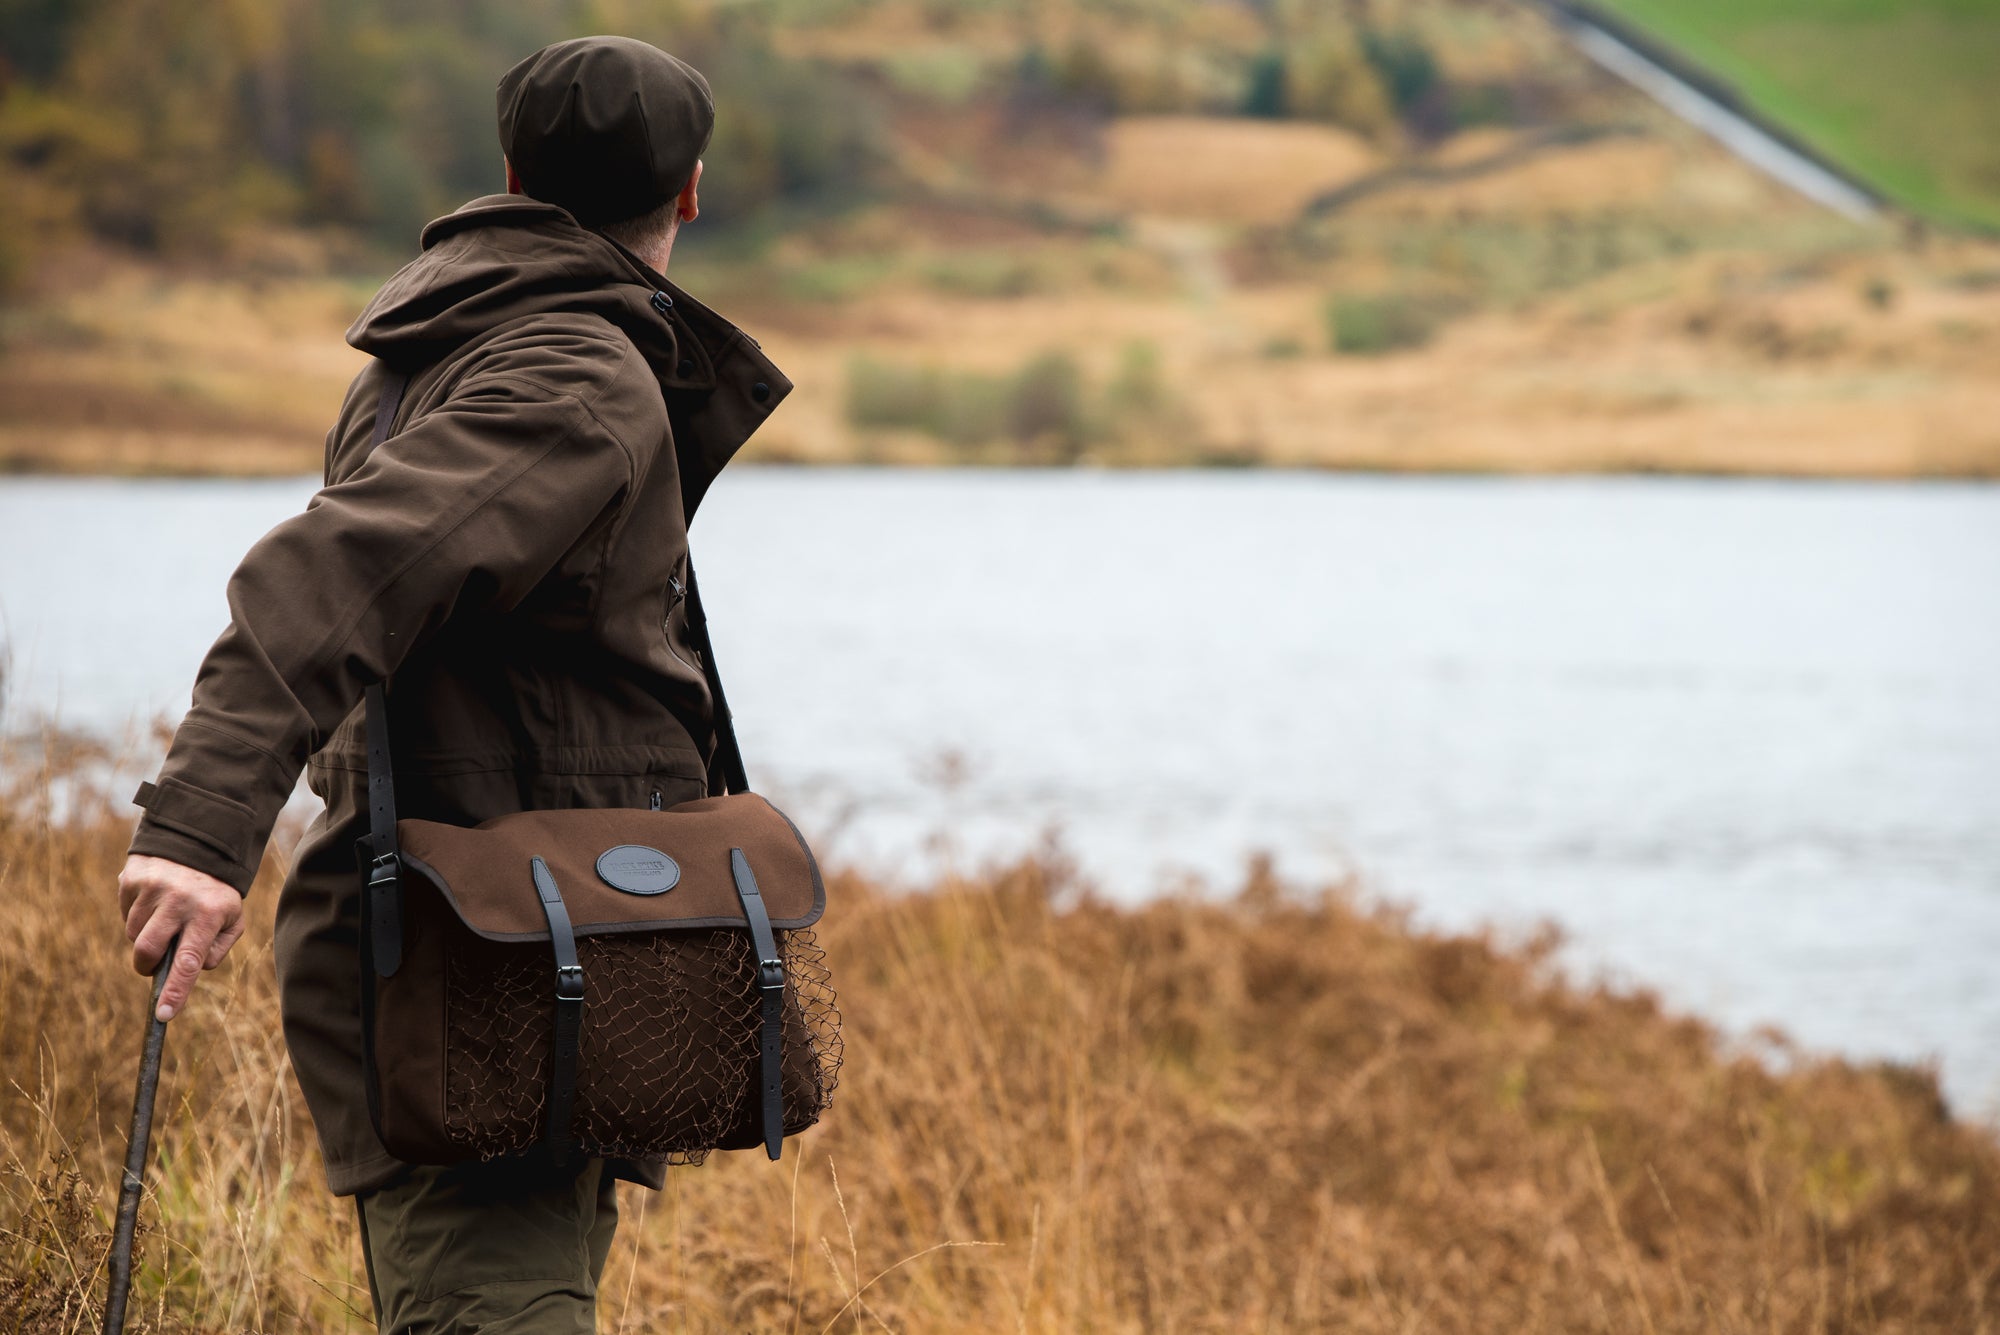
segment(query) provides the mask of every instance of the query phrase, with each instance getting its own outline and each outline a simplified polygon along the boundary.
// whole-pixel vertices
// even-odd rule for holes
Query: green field
[[[1940,222],[2000,230],[2000,12],[2000,0],[1599,0],[1605,5],[1730,82],[1752,105],[1899,203]]]

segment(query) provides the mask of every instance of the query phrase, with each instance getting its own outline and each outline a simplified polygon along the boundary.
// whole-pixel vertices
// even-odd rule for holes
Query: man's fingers
[[[149,916],[141,920],[138,931],[133,937],[132,957],[135,971],[142,974],[152,975],[175,933],[182,932],[184,911],[176,912],[176,905],[168,904],[149,911]]]
[[[119,879],[121,899],[130,898],[127,919],[127,937],[132,941],[134,969],[143,974],[153,973],[176,936],[180,939],[162,986],[156,1015],[167,1021],[183,1007],[201,970],[217,966],[244,930],[242,898],[228,883],[170,860],[131,855]]]
[[[217,933],[217,924],[210,919],[199,918],[185,924],[156,1011],[156,1018],[170,1021],[186,1001],[203,966]]]
[[[210,947],[203,965],[204,969],[212,970],[219,966],[230,949],[242,935],[246,926],[243,916],[239,914],[234,920],[226,924],[217,935]]]
[[[159,898],[157,885],[149,882],[130,892],[126,909],[126,932],[128,940],[137,946],[143,929],[154,915]],[[121,883],[121,898],[128,897]],[[158,946],[153,953],[156,960]]]

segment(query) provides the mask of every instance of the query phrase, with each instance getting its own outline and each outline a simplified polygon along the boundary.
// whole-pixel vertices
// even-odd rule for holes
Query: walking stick
[[[102,1329],[103,1335],[122,1335],[132,1272],[132,1251],[150,1144],[151,1128],[167,1022],[156,1018],[159,1000],[179,943],[178,935],[169,944],[154,974],[152,1004],[135,1094],[133,1114],[110,1259],[110,1280]]]

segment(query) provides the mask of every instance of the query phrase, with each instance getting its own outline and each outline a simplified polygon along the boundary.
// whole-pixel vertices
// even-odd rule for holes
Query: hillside
[[[748,6],[634,29],[708,56],[725,112],[704,175],[704,214],[676,251],[674,277],[751,328],[801,387],[751,449],[752,459],[811,463],[1213,465],[1484,471],[1647,470],[1823,476],[1994,476],[2000,467],[2000,388],[1986,372],[2000,333],[2000,245],[1845,222],[1791,197],[1579,58],[1535,11],[1443,0],[1381,5],[1368,18],[1221,4],[931,6],[856,2],[820,7]],[[338,336],[380,276],[408,253],[417,214],[369,213],[373,177],[354,177],[349,215],[328,214],[308,161],[289,215],[221,229],[206,248],[189,248],[165,218],[149,250],[77,229],[99,211],[97,176],[62,178],[59,135],[27,176],[55,223],[19,232],[40,248],[0,320],[0,468],[84,471],[227,473],[317,470],[324,428],[357,361]],[[495,185],[488,128],[464,126],[466,162],[395,198],[436,208]]]
[[[1903,206],[1938,222],[2000,231],[2000,98],[1994,95],[1993,72],[2000,67],[2000,9],[1978,0],[1766,0],[1753,6],[1726,0],[1602,0],[1603,5],[1728,80],[1747,101]]]

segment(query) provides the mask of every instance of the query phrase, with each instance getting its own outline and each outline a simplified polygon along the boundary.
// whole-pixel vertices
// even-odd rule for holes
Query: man
[[[366,828],[366,757],[358,705],[368,684],[387,680],[400,814],[467,825],[527,808],[668,806],[704,795],[715,746],[709,693],[687,631],[687,522],[714,476],[791,388],[751,340],[663,279],[679,226],[697,217],[701,160],[714,120],[709,88],[693,68],[640,41],[600,37],[555,44],[513,67],[499,83],[499,125],[509,194],[477,199],[424,229],[422,254],[385,284],[347,335],[376,361],[355,379],[328,440],[324,490],[254,546],[228,584],[232,622],[207,656],[157,782],[140,788],[141,818],[120,883],[135,968],[148,973],[180,936],[159,1012],[170,1018],[243,932],[242,904],[273,824],[303,767],[326,806],[301,843],[279,901],[275,948],[287,1045],[319,1134],[331,1190],[356,1196],[378,1322],[389,1331],[587,1332],[616,1217],[615,1178],[661,1184],[661,1164],[592,1161],[565,1167],[535,1160],[427,1169],[396,1162],[375,1137],[364,1102],[358,1009],[356,837]],[[389,437],[371,450],[381,389],[397,373],[409,376]]]

